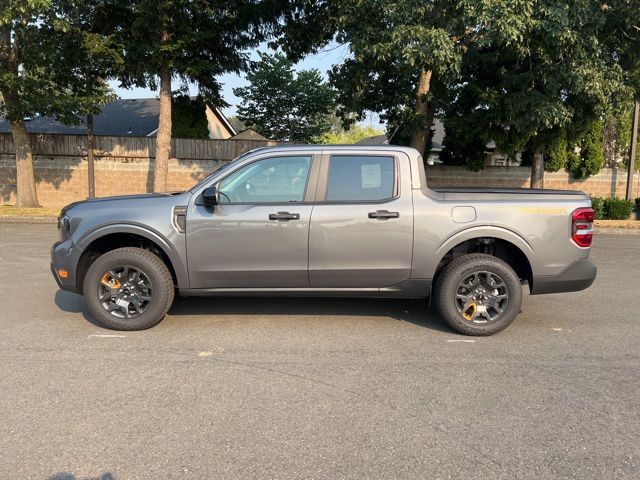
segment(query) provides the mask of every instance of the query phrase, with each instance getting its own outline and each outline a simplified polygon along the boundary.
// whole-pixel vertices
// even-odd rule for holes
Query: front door
[[[262,158],[242,166],[218,181],[219,203],[213,208],[195,204],[187,216],[187,253],[191,288],[299,288],[308,287],[308,237],[310,220],[313,204],[304,200],[313,160],[312,155],[304,154]]]
[[[335,154],[323,159],[318,187],[319,197],[312,214],[309,241],[309,272],[310,286],[316,288],[338,288],[387,287],[409,279],[411,274],[413,238],[413,212],[411,191],[409,158],[403,154],[372,155],[368,154],[356,155],[350,154]]]

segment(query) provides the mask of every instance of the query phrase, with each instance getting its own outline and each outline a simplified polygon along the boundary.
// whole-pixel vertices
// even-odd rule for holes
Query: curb
[[[14,223],[37,224],[57,224],[57,217],[31,217],[9,216],[0,216],[0,223]]]
[[[607,235],[630,236],[640,236],[640,228],[613,228],[599,227],[601,228],[596,227],[594,230],[594,235]]]

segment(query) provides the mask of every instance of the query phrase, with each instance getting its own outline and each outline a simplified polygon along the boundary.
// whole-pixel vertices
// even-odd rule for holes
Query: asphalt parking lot
[[[599,268],[598,280],[589,290],[575,294],[528,297],[516,322],[501,334],[487,338],[463,337],[445,327],[423,301],[291,299],[178,299],[162,324],[146,332],[111,332],[94,325],[84,309],[82,297],[59,291],[49,271],[49,248],[56,236],[55,225],[0,224],[0,479],[108,480],[178,478],[505,478],[640,478],[640,237],[597,236],[592,255]]]

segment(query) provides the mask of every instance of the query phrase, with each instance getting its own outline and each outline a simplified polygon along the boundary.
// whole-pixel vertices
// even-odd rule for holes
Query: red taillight
[[[588,247],[591,245],[593,236],[593,229],[594,213],[592,208],[579,208],[572,213],[572,224],[571,229],[573,241],[580,247]]]

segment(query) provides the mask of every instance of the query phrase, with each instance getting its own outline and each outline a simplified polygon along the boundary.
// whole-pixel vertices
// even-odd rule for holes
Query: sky
[[[340,63],[348,57],[349,53],[348,46],[344,45],[333,44],[328,46],[320,52],[308,56],[304,59],[296,64],[295,70],[306,70],[314,68],[320,71],[326,80],[327,73],[333,65]],[[247,85],[244,74],[238,75],[231,73],[219,77],[219,82],[223,85],[222,92],[222,96],[225,101],[231,105],[223,110],[226,116],[236,116],[236,107],[241,100],[233,94],[233,89]],[[135,88],[133,89],[123,89],[119,87],[117,82],[111,80],[110,84],[120,98],[126,99],[139,98],[148,98],[157,96],[157,92],[150,89]],[[252,60],[259,60],[258,51],[272,53],[267,44],[263,44],[249,53]],[[376,127],[380,126],[377,116],[372,115],[363,123],[372,125]],[[194,95],[197,94],[197,88],[192,85],[190,93]]]

